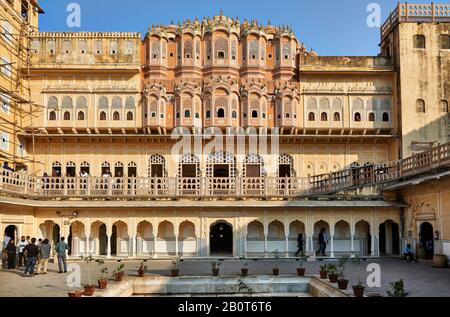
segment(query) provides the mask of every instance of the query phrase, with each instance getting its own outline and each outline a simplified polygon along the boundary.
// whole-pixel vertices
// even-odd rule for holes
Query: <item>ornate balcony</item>
[[[307,196],[309,186],[307,178],[272,178],[268,177],[254,178],[231,177],[227,178],[209,178],[205,177],[193,178],[107,178],[90,177],[86,178],[46,177],[31,177],[24,174],[4,171],[0,179],[0,192],[5,194],[36,199],[132,199],[140,200],[167,199],[243,199],[247,198],[264,199],[287,199]]]

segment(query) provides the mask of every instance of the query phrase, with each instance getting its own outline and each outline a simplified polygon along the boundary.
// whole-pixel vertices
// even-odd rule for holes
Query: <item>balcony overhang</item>
[[[0,197],[0,205],[9,206],[18,206],[36,208],[61,209],[121,209],[125,208],[142,209],[152,209],[156,208],[165,209],[202,209],[206,210],[217,209],[235,209],[245,208],[247,211],[249,208],[254,209],[274,208],[283,209],[337,209],[378,208],[401,208],[408,207],[407,203],[396,201],[372,200],[334,200],[332,199],[320,201],[301,200],[291,201],[257,201],[253,200],[243,201],[203,201],[200,203],[195,200],[157,201],[43,201],[4,197]]]

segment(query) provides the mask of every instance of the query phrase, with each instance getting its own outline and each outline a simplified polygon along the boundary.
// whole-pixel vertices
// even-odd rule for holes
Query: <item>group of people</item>
[[[52,255],[52,247],[48,239],[39,239],[22,236],[20,241],[16,244],[13,238],[5,235],[3,242],[3,261],[4,267],[10,270],[16,269],[16,267],[21,268],[25,267],[24,274],[25,277],[31,277],[40,274],[47,274],[49,260]],[[67,273],[67,268],[66,255],[69,248],[63,236],[55,247],[55,251],[58,258],[58,263],[59,273]],[[36,263],[38,268],[35,270]]]
[[[319,238],[319,249],[316,253],[317,256],[322,255],[320,256],[325,256],[326,254],[326,248],[328,241],[328,237],[327,237],[325,228],[322,228],[319,233],[318,240]],[[297,244],[298,250],[295,254],[296,257],[305,255],[304,254],[304,248],[305,242],[303,233],[299,233],[297,240]]]

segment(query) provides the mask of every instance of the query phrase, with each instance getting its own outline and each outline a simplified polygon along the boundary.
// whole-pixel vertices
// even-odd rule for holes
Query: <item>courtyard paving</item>
[[[346,267],[346,278],[350,280],[350,285],[357,284],[360,279],[365,283],[370,273],[366,272],[368,264],[379,263],[381,270],[381,288],[367,288],[367,294],[376,293],[386,296],[386,292],[390,289],[389,283],[403,279],[405,283],[406,290],[414,297],[450,297],[450,269],[433,269],[430,262],[406,263],[394,258],[381,259],[361,261],[359,265],[349,262]],[[50,263],[48,275],[40,275],[30,278],[22,277],[22,270],[0,270],[0,297],[67,297],[67,292],[77,290],[68,286],[67,281],[69,274],[59,274],[55,263]],[[280,275],[295,275],[299,263],[295,260],[283,260],[248,260],[249,275],[270,275],[276,262],[280,270]],[[180,274],[184,276],[211,276],[211,260],[186,260],[179,263]],[[155,276],[168,276],[173,266],[170,260],[150,260],[145,263],[149,271],[146,275]],[[220,264],[220,275],[225,276],[239,276],[243,261],[236,261],[226,260]],[[321,264],[333,262],[325,261],[323,262],[303,262],[307,275],[317,275]],[[122,261],[125,265],[126,274],[130,276],[137,276],[137,270],[140,265],[140,261]],[[90,263],[89,268],[92,280],[95,284],[100,275],[99,268],[96,263]],[[76,260],[76,263],[80,265],[82,276],[82,285],[88,281],[87,264]],[[117,260],[111,260],[106,263],[110,273],[120,264]]]

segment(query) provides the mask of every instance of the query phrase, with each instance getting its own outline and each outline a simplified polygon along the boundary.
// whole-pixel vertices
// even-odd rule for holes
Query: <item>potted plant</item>
[[[125,265],[122,262],[116,269],[114,272],[114,275],[115,281],[119,281],[119,282],[123,280],[124,272]]]
[[[178,277],[179,275],[180,269],[179,271],[178,265],[180,261],[180,258],[178,257],[173,260],[172,261],[173,269],[171,269],[171,277]]]
[[[364,297],[365,286],[364,285],[360,280],[358,283],[359,284],[353,285],[354,296],[357,297]]]
[[[107,275],[108,273],[108,269],[106,266],[104,261],[99,259],[98,264],[100,268],[101,277],[100,278],[98,281],[98,285],[99,289],[106,289],[107,287],[108,281],[106,273]]]
[[[340,290],[347,290],[348,288],[348,286],[349,280],[345,279],[344,272],[345,274],[345,266],[349,258],[348,256],[341,258],[339,261],[338,268],[339,272],[338,287]]]
[[[411,294],[408,292],[406,292],[404,282],[402,278],[401,280],[400,280],[396,282],[390,283],[391,289],[392,290],[387,292],[387,293],[389,297],[407,297]]]
[[[69,292],[68,295],[70,298],[81,297],[82,297],[83,293],[84,292],[79,291],[75,291],[73,292]]]
[[[306,272],[306,270],[303,266],[303,261],[298,260],[299,264],[299,267],[297,269],[297,275],[301,277],[304,277]]]
[[[216,262],[212,262],[212,272],[214,277],[218,277],[219,275],[219,271],[220,263]]]
[[[364,297],[365,286],[364,285],[361,280],[361,278],[359,278],[359,280],[358,284],[354,285],[353,286],[354,296],[357,297]],[[356,257],[352,259],[354,263],[359,266],[360,262],[361,264],[361,259],[358,257]],[[360,275],[360,271],[358,267],[358,271]]]
[[[278,265],[278,263],[276,262],[274,267],[273,270],[273,276],[279,276],[280,271]],[[274,256],[276,260],[277,261],[278,261],[279,257],[279,251],[278,249],[274,251]]]
[[[327,279],[328,275],[327,269],[328,265],[326,264],[324,264],[320,266],[320,278],[323,279]]]
[[[241,276],[243,277],[247,277],[248,275],[248,263],[245,261],[243,263],[243,267],[241,269]],[[244,258],[241,258],[241,260],[245,260]]]
[[[144,277],[147,270],[147,266],[144,265],[145,261],[142,261],[139,268],[138,269],[138,277]]]
[[[90,256],[86,257],[82,256],[81,259],[85,262],[86,266],[87,273],[88,277],[88,284],[84,285],[84,291],[83,295],[88,296],[93,296],[93,295],[95,291],[95,285],[92,284],[91,279],[90,269],[89,267],[90,263],[94,261],[94,259]]]
[[[338,281],[339,275],[338,266],[334,264],[329,264],[327,267],[327,272],[330,283],[337,283]]]

